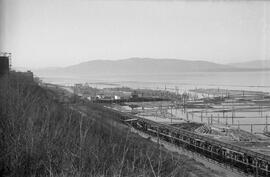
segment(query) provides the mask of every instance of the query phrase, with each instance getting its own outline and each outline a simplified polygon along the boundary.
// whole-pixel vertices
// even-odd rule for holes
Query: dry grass
[[[9,75],[9,79],[1,78],[0,83],[0,149],[0,173],[4,176],[76,176],[137,176],[152,176],[156,177],[165,176],[188,176],[188,174],[184,159],[180,160],[177,156],[163,152],[159,146],[152,144],[148,141],[138,137],[128,131],[128,129],[120,129],[115,119],[117,115],[109,115],[93,105],[89,110],[90,118],[82,116],[81,114],[53,100],[53,93],[50,92],[32,83],[27,83],[15,73]]]

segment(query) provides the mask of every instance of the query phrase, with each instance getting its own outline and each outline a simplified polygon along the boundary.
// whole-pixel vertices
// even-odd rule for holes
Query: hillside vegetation
[[[174,154],[167,153],[159,146],[130,132],[128,128],[116,121],[117,115],[112,115],[103,111],[98,105],[87,105],[88,116],[82,116],[78,111],[71,109],[69,105],[64,105],[59,103],[53,99],[55,93],[39,86],[33,83],[26,82],[15,73],[11,73],[9,78],[1,78],[0,83],[0,149],[0,173],[5,176],[96,176],[188,176],[193,166],[187,167],[188,161],[194,162],[185,157]]]

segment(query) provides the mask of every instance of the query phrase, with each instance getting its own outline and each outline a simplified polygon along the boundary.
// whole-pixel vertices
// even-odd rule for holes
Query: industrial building
[[[9,73],[10,69],[10,62],[11,54],[9,53],[0,53],[0,77],[8,73]]]

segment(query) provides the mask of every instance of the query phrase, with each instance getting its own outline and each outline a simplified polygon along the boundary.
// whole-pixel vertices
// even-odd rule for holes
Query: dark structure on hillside
[[[10,58],[11,54],[9,53],[1,53],[0,56],[0,77],[8,73],[9,73],[10,69]]]
[[[34,76],[32,71],[28,70],[27,72],[18,72],[17,70],[16,74],[17,72],[17,77],[18,77],[25,82],[30,83],[32,83],[34,80]]]

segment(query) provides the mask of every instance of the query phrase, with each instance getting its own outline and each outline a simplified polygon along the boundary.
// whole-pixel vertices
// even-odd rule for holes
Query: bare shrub
[[[116,120],[118,115],[111,115],[95,105],[88,105],[88,116],[86,117],[52,99],[54,93],[40,87],[33,83],[28,83],[14,73],[9,75],[9,79],[1,78],[0,83],[0,134],[1,138],[0,143],[1,152],[0,165],[0,173],[6,176],[81,176],[156,176],[187,176],[182,169],[182,160],[162,151],[160,147],[129,132],[129,130],[124,128],[119,128],[120,124]]]

